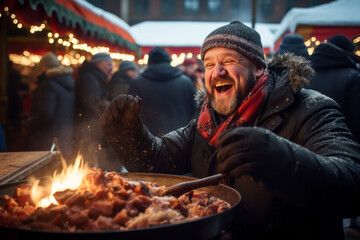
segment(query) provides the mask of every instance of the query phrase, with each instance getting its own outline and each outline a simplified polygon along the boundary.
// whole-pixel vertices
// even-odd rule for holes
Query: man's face
[[[205,75],[205,80],[206,92],[212,107],[217,113],[228,116],[232,114],[238,107],[251,90],[256,83],[258,78],[264,73],[264,67],[258,67],[248,58],[237,51],[229,48],[218,47],[211,49],[206,52],[204,57]]]
[[[113,69],[113,62],[109,60],[105,61],[101,61],[96,63],[96,66],[104,72],[108,78],[110,77]]]
[[[135,70],[129,69],[131,70],[127,70],[126,73],[126,74],[132,78],[133,79],[137,78],[139,75],[139,73]]]

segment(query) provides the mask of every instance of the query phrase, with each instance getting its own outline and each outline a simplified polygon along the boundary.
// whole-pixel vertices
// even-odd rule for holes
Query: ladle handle
[[[228,176],[227,175],[222,173],[214,175],[213,175],[203,178],[191,181],[185,182],[184,182],[167,187],[167,189],[165,193],[165,195],[172,195],[177,197],[191,190],[203,187],[208,186],[216,185],[220,183],[220,179],[221,180]]]

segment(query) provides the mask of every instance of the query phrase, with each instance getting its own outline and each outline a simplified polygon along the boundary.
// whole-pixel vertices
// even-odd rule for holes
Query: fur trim
[[[45,73],[46,77],[53,77],[58,75],[67,74],[72,74],[73,72],[73,68],[71,67],[60,66],[60,67],[51,68],[47,70],[46,71]]]
[[[198,90],[196,93],[195,97],[195,101],[199,104],[201,105],[205,100],[206,99],[206,95],[205,91],[202,90]]]
[[[300,89],[308,85],[309,85],[310,81],[314,74],[314,71],[311,66],[310,61],[303,57],[295,55],[291,53],[284,53],[282,54],[276,54],[267,61],[268,68],[275,67],[285,67],[289,69],[289,79],[292,86],[294,92],[296,93],[300,91]]]

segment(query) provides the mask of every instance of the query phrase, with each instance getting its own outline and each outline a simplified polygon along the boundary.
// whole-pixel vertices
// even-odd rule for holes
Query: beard
[[[222,101],[216,99],[214,92],[215,91],[216,91],[214,87],[212,87],[210,92],[205,88],[206,89],[206,93],[210,103],[213,109],[219,114],[227,116],[231,115],[241,104],[251,90],[255,84],[257,80],[254,74],[249,73],[244,91],[243,92],[241,88],[236,89],[235,95],[231,100],[230,102],[226,103]],[[236,81],[232,78],[229,76],[223,76],[225,77],[221,78],[212,79],[211,84],[211,86],[215,85],[216,81],[221,80],[225,80],[234,82],[233,88],[240,85],[235,85]]]

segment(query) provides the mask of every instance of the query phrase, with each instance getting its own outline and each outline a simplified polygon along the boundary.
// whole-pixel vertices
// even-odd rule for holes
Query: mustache
[[[212,78],[210,82],[211,87],[214,88],[217,82],[220,81],[229,81],[233,83],[234,84],[235,84],[235,80],[231,77],[227,75],[226,76],[220,77]]]

